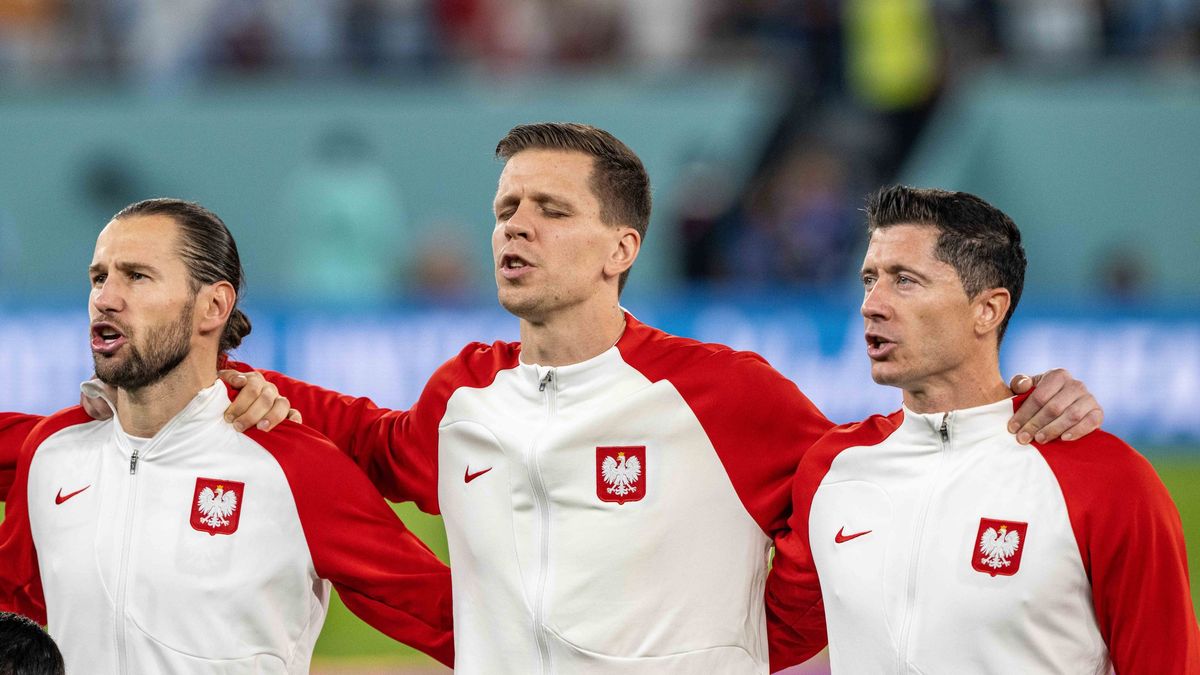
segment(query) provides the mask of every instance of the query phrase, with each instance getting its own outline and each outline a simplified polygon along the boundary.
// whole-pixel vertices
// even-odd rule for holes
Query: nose
[[[530,222],[530,218],[527,214],[528,208],[521,204],[503,224],[503,231],[506,239],[521,238],[527,240],[532,239],[533,235],[533,230]]]
[[[882,283],[876,282],[870,288],[866,289],[863,302],[861,306],[861,314],[867,319],[883,320],[889,318],[891,313],[891,308]]]
[[[102,313],[120,312],[124,305],[123,297],[118,284],[110,279],[108,279],[93,288],[91,295],[92,303],[96,310]]]

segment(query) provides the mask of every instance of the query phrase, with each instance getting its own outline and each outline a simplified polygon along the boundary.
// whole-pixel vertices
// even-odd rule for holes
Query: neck
[[[599,355],[613,346],[623,333],[625,326],[624,313],[615,301],[610,305],[591,310],[583,308],[571,315],[557,315],[544,321],[520,320],[521,358],[523,363],[550,366],[562,366],[582,362]]]
[[[904,405],[914,412],[923,413],[946,412],[986,405],[1010,397],[1012,392],[1001,377],[998,363],[993,359],[989,365],[973,368],[960,368],[933,376],[913,386],[906,385],[904,389]]]
[[[209,386],[216,380],[215,355],[208,355],[207,361],[194,352],[176,368],[157,382],[135,390],[117,389],[117,413],[123,430],[130,435],[146,438],[152,437],[191,402],[201,390]],[[204,368],[201,363],[208,363]]]

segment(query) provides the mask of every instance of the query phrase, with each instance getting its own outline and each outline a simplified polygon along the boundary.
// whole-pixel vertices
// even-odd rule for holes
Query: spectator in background
[[[279,231],[289,233],[285,238],[291,251],[289,288],[308,300],[378,302],[396,297],[399,293],[397,269],[406,267],[412,252],[407,244],[408,230],[401,206],[399,189],[383,164],[373,141],[354,126],[335,126],[325,130],[318,139],[307,161],[295,171],[284,191],[280,213]]]
[[[22,615],[9,612],[0,612],[0,675],[65,675],[65,668],[63,658],[53,639],[34,621]]]
[[[762,187],[755,192],[734,233],[729,269],[737,281],[758,284],[802,283],[821,284],[833,282],[842,276],[858,240],[858,235],[850,220],[853,213],[846,183],[846,168],[837,155],[806,140],[797,145],[778,170],[768,174]]]

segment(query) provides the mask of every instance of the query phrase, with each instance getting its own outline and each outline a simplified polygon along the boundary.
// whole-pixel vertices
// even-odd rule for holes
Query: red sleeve
[[[473,342],[438,369],[430,379],[416,404],[408,412],[382,409],[369,399],[350,397],[270,371],[261,371],[303,416],[304,424],[322,433],[362,468],[375,486],[387,499],[398,502],[413,501],[423,512],[437,514],[438,430],[451,394],[460,387],[483,387],[491,383],[499,371],[517,365],[517,351],[513,345],[498,342],[490,346]],[[229,362],[228,367],[246,371],[250,368],[244,364]]]
[[[449,568],[407,529],[359,469],[319,434],[288,421],[271,432],[249,431],[248,436],[271,452],[282,468],[292,492],[317,575],[332,582],[346,606],[367,623],[392,638],[415,647],[448,666],[453,666],[451,581]]]
[[[808,660],[827,645],[826,624],[818,574],[809,544],[809,517],[813,500],[834,459],[845,448],[879,444],[899,425],[901,412],[888,417],[874,416],[863,422],[839,427],[827,433],[812,446],[798,466],[792,486],[793,509],[788,522],[788,528],[775,537],[776,551],[766,587],[766,612],[771,671],[775,672]]]
[[[28,476],[32,459],[38,448],[49,436],[68,426],[92,421],[82,408],[74,407],[43,419],[27,431],[17,454],[15,477],[7,496],[5,518],[0,524],[0,611],[10,611],[25,615],[45,626],[46,610],[36,551],[31,533],[27,495]]]
[[[4,501],[14,481],[19,452],[25,441],[34,428],[43,418],[42,416],[13,413],[0,413],[0,501]]]
[[[833,426],[795,384],[781,375],[757,354],[672,336],[648,327],[627,314],[627,330],[618,344],[624,360],[652,381],[668,380],[675,386],[698,419],[714,447],[742,503],[767,536],[772,536],[784,527],[791,509],[792,479],[802,455],[818,438]]]
[[[1100,430],[1072,443],[1057,442],[1038,446],[1061,486],[1080,553],[1092,587],[1093,602],[1101,633],[1108,647],[1116,673],[1120,675],[1171,673],[1177,675],[1200,675],[1200,634],[1190,594],[1185,544],[1179,514],[1169,494],[1149,462],[1121,440]]]

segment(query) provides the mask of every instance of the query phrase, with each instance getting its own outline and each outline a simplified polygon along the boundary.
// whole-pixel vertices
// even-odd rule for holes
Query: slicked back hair
[[[955,268],[968,298],[973,299],[982,291],[995,288],[1006,288],[1011,296],[1011,303],[998,331],[997,344],[1002,340],[1009,321],[1021,297],[1027,263],[1019,229],[1009,216],[977,196],[968,193],[900,186],[893,186],[880,189],[868,197],[866,208],[869,234],[890,226],[908,224],[932,226],[939,230],[934,256]]]
[[[235,241],[224,222],[214,213],[197,203],[171,198],[157,198],[140,201],[125,207],[112,218],[116,221],[127,217],[161,215],[171,217],[179,227],[180,239],[180,253],[189,272],[193,292],[203,285],[224,281],[232,284],[240,300],[244,284],[244,274]],[[243,338],[251,332],[251,320],[235,305],[221,335],[219,349],[221,355],[239,346]]]
[[[532,149],[567,150],[582,152],[592,157],[594,162],[589,182],[593,192],[600,204],[600,216],[603,223],[612,226],[626,225],[635,229],[644,241],[649,223],[652,203],[649,177],[639,157],[625,144],[607,131],[588,125],[576,123],[552,123],[548,122],[515,126],[499,141],[495,153],[496,158],[506,161],[519,152]],[[626,270],[619,279],[618,291],[623,290],[630,270]]]

